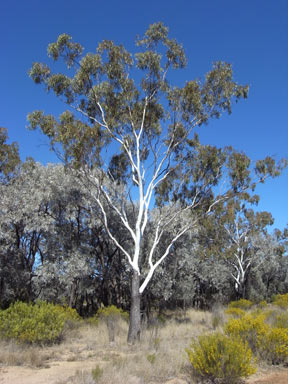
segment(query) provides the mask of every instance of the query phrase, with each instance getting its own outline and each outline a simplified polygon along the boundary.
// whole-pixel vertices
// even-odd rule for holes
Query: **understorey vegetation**
[[[287,300],[287,294],[282,295],[277,295],[273,302],[263,308],[263,305],[254,304],[246,300],[242,300],[230,303],[226,311],[226,320],[216,331],[207,333],[193,339],[190,347],[186,349],[191,366],[191,370],[192,376],[200,378],[205,382],[230,383],[240,383],[242,378],[249,376],[257,371],[257,365],[265,364],[280,365],[287,364],[288,360],[288,331],[287,314],[285,310],[281,309],[281,304]]]
[[[35,305],[17,302],[5,310],[0,311],[0,364],[11,365],[30,365],[38,367],[45,367],[49,361],[62,360],[64,355],[71,361],[81,361],[83,368],[68,379],[76,383],[122,383],[124,379],[129,383],[138,377],[149,383],[152,378],[164,382],[172,377],[180,377],[188,382],[196,383],[241,384],[244,379],[257,372],[258,367],[276,367],[288,365],[288,331],[287,308],[283,309],[279,303],[287,300],[287,294],[278,296],[264,306],[244,300],[231,302],[228,307],[214,308],[210,311],[191,309],[165,310],[160,314],[154,310],[149,321],[142,323],[142,337],[138,345],[127,345],[125,338],[128,326],[128,314],[114,306],[103,307],[91,318],[81,319],[75,310],[68,307],[38,301]],[[215,322],[215,318],[219,317],[221,312],[221,321]]]

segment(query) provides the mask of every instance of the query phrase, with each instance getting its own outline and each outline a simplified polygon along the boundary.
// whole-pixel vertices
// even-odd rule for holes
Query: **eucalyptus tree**
[[[1,195],[0,207],[1,251],[0,269],[1,283],[1,300],[3,305],[7,305],[14,300],[30,301],[38,297],[37,282],[39,278],[39,266],[45,265],[53,259],[58,251],[64,258],[64,252],[68,253],[67,249],[74,250],[75,234],[71,235],[71,226],[67,228],[68,224],[67,215],[75,217],[75,213],[71,208],[76,198],[73,194],[80,194],[74,179],[64,173],[63,165],[50,165],[44,166],[31,160],[22,163],[13,178],[0,185]],[[59,293],[61,286],[52,284],[51,293],[55,290]],[[45,281],[49,280],[50,275],[46,274]],[[69,204],[66,204],[68,192],[69,194]],[[61,198],[57,193],[61,189]],[[78,265],[81,262],[78,257]],[[63,264],[68,260],[62,260]],[[66,227],[66,232],[62,229]],[[43,287],[41,289],[43,295]]]
[[[41,255],[41,248],[44,234],[48,231],[52,220],[46,214],[46,202],[47,195],[45,186],[47,181],[47,174],[43,174],[43,167],[30,161],[22,164],[19,170],[12,179],[0,185],[1,198],[0,201],[0,235],[1,249],[0,268],[0,301],[2,306],[9,305],[10,301],[19,300],[29,301],[33,299],[32,279],[38,255]]]
[[[261,239],[256,239],[258,248],[258,252],[265,262],[261,264],[258,270],[258,278],[261,282],[261,284],[264,288],[261,293],[264,299],[269,300],[274,295],[279,293],[282,294],[287,292],[288,288],[288,271],[287,244],[288,234],[287,228],[282,231],[277,229],[271,234],[267,234]],[[256,288],[254,289],[255,279],[251,279],[251,285],[255,292]]]
[[[204,224],[203,244],[206,248],[207,253],[223,259],[227,265],[230,277],[234,282],[235,292],[238,297],[246,297],[246,289],[251,272],[255,273],[266,260],[269,256],[269,252],[263,253],[263,248],[261,245],[268,236],[267,227],[273,224],[273,218],[270,212],[261,212],[253,210],[253,205],[258,204],[259,196],[255,195],[253,196],[245,193],[218,206],[214,213]]]
[[[7,129],[0,126],[0,178],[1,182],[12,176],[13,173],[17,167],[20,163],[20,159],[18,145],[15,141],[10,144],[7,143],[8,138]]]
[[[228,270],[226,264],[220,258],[206,257],[205,253],[199,240],[201,228],[198,222],[192,229],[184,234],[172,247],[169,254],[163,262],[156,270],[154,279],[150,283],[143,299],[146,301],[149,299],[153,308],[158,305],[160,309],[181,307],[184,309],[190,306],[194,306],[203,308],[211,306],[217,300],[225,301],[230,292],[230,284],[226,274]],[[165,242],[172,238],[176,229],[172,226],[166,229],[166,233],[163,240],[155,252],[161,255],[167,246]],[[157,209],[154,209],[151,214],[153,223],[157,217]],[[153,233],[153,224],[149,223],[148,229]],[[148,238],[147,240],[149,249],[153,240]],[[149,268],[144,262],[141,269]],[[186,211],[181,219],[185,220]]]
[[[35,111],[28,116],[31,129],[39,128],[50,140],[51,146],[80,177],[100,209],[103,223],[110,238],[120,249],[131,269],[131,304],[128,342],[134,342],[140,337],[140,304],[141,296],[159,265],[163,262],[178,239],[192,227],[195,220],[188,217],[183,221],[181,213],[194,209],[200,214],[206,214],[219,202],[250,187],[253,179],[250,173],[250,161],[244,154],[235,152],[230,148],[220,149],[200,144],[197,135],[192,136],[197,128],[225,112],[231,113],[232,101],[247,97],[248,87],[234,82],[231,65],[224,62],[216,62],[203,81],[195,80],[187,81],[183,87],[176,86],[169,77],[170,71],[182,69],[187,65],[183,47],[174,39],[168,38],[168,28],[161,23],[150,25],[143,38],[136,41],[136,53],[129,53],[122,44],[116,45],[113,41],[105,40],[98,45],[96,52],[83,55],[83,47],[66,34],[60,35],[56,41],[48,46],[48,55],[55,61],[62,59],[67,67],[62,73],[55,73],[44,63],[34,63],[29,75],[37,85],[42,83],[48,91],[53,91],[69,108],[57,118],[52,115],[45,115],[43,111]],[[120,223],[127,232],[133,246],[123,247],[111,231],[111,223],[107,214],[106,206],[118,215]],[[154,233],[149,235],[153,240],[147,254],[143,256],[143,247],[150,218],[150,208],[156,204],[160,213],[154,225]],[[279,171],[270,157],[256,164],[255,173],[264,179],[268,174],[275,176]],[[165,235],[165,229],[173,222],[175,233],[161,254],[154,253]],[[225,173],[229,181],[226,190],[216,189]],[[147,255],[149,269],[142,272],[142,263]],[[133,216],[127,216],[127,208],[133,206]]]
[[[7,143],[8,138],[7,129],[0,126],[0,184],[1,200],[2,198],[2,189],[5,183],[7,183],[13,175],[16,170],[18,165],[20,164],[20,160],[18,148],[18,144],[14,142],[11,144]],[[5,286],[3,271],[6,256],[5,253],[5,248],[6,246],[4,238],[4,233],[1,227],[0,232],[0,306],[5,302],[4,297],[4,291],[7,299],[6,303],[9,295]],[[3,212],[0,208],[0,221],[3,214]]]
[[[43,234],[37,267],[35,268],[32,282],[35,296],[39,298],[55,302],[64,302],[70,306],[76,308],[82,314],[96,310],[102,303],[111,304],[117,302],[121,305],[121,293],[125,287],[120,289],[118,279],[122,278],[125,269],[119,258],[119,249],[109,238],[101,222],[96,214],[97,210],[82,184],[74,175],[66,171],[62,164],[54,165],[50,164],[45,167],[41,166],[42,172],[45,176],[45,185],[46,195],[42,197],[45,208],[45,215],[50,219],[50,229]],[[107,215],[115,224],[111,229],[121,244],[125,243],[126,239],[117,222],[117,217],[111,218],[112,213],[107,211]],[[95,213],[92,217],[91,210]],[[37,217],[33,220],[37,223]],[[116,279],[116,268],[118,275]],[[35,193],[34,189],[31,193]]]
[[[197,234],[192,240],[190,236],[185,236],[179,241],[178,241],[173,250],[163,263],[157,270],[148,290],[148,294],[154,302],[153,304],[158,303],[160,308],[172,308],[181,307],[184,309],[189,307],[206,308],[210,308],[216,303],[224,303],[228,302],[231,296],[231,285],[228,276],[229,269],[223,259],[214,257],[206,257],[205,252],[197,241]]]
[[[74,177],[67,173],[61,164],[55,165],[49,164],[45,167],[39,165],[45,178],[45,195],[42,195],[42,203],[45,204],[45,215],[50,219],[50,227],[44,234],[43,239],[39,253],[39,260],[36,268],[34,272],[33,284],[35,295],[39,298],[55,302],[59,300],[63,301],[67,304],[74,307],[78,297],[80,287],[87,274],[91,273],[91,268],[88,267],[87,259],[89,251],[89,247],[87,233],[87,216],[86,212],[87,208],[87,200],[79,183]]]

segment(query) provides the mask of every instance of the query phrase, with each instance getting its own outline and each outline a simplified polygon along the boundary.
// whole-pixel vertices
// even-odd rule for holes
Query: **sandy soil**
[[[69,378],[73,377],[77,370],[85,369],[90,370],[95,367],[95,362],[91,361],[86,361],[85,364],[82,360],[77,362],[53,362],[49,364],[49,367],[44,368],[16,367],[0,367],[0,384],[55,384],[69,382]]]
[[[275,368],[272,370],[261,371],[246,381],[247,383],[252,384],[288,384],[288,369],[280,368]]]
[[[43,368],[19,367],[0,367],[0,384],[59,384],[70,383],[77,371],[90,370],[95,367],[96,364],[99,364],[99,360],[92,359],[85,361],[75,361],[71,362],[67,361],[61,361],[49,362],[49,366]],[[247,384],[288,384],[288,369],[280,368],[278,370],[268,371],[268,370],[260,372],[247,380]]]

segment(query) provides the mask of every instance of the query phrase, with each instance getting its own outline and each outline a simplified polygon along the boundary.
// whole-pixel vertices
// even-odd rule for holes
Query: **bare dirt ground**
[[[78,362],[53,362],[46,368],[41,368],[21,367],[23,366],[15,367],[0,367],[0,384],[48,384],[69,383],[70,378],[74,376],[77,370],[88,369],[90,368],[90,370],[95,366],[95,362],[89,361],[85,362],[82,361]]]
[[[288,384],[288,369],[280,368],[275,369],[275,368],[272,370],[266,370],[262,373],[261,371],[246,381],[247,383],[252,384]]]
[[[106,364],[97,358],[92,358],[84,361],[51,361],[45,367],[37,368],[18,366],[4,366],[0,367],[0,384],[52,384],[85,383],[85,380],[80,380],[84,373],[92,370],[96,364]],[[257,374],[246,380],[246,384],[288,384],[288,368],[276,368],[268,370],[260,371]],[[144,383],[141,378],[131,377],[126,378],[126,383],[136,384],[140,384]],[[170,382],[175,384],[189,382],[182,378],[180,379],[174,378]],[[75,376],[78,371],[78,378],[76,382]],[[170,383],[166,379],[163,383]]]

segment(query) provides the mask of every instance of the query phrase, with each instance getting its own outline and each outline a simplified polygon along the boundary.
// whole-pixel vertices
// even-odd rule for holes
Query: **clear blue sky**
[[[203,142],[218,145],[230,145],[245,152],[254,160],[264,157],[269,154],[279,158],[288,156],[288,0],[182,0],[110,1],[86,0],[78,1],[51,0],[47,1],[25,0],[2,0],[0,7],[0,40],[1,44],[0,79],[1,90],[0,99],[1,112],[0,117],[0,125],[7,128],[11,141],[18,141],[22,160],[29,156],[45,164],[57,160],[49,151],[46,137],[26,129],[26,115],[37,108],[56,115],[65,108],[51,95],[47,95],[41,86],[37,86],[29,79],[27,72],[34,61],[48,61],[46,54],[47,45],[55,40],[60,33],[70,33],[74,40],[79,42],[89,51],[94,51],[98,42],[104,39],[111,39],[123,44],[131,50],[137,34],[142,35],[150,23],[162,21],[170,28],[170,35],[183,44],[188,58],[188,68],[178,77],[180,82],[203,76],[211,67],[213,61],[222,60],[232,63],[236,80],[240,83],[250,85],[249,99],[235,105],[232,114],[212,123],[203,129],[201,136]],[[281,229],[288,223],[288,172],[286,171],[279,179],[270,181],[256,191],[261,195],[260,209],[270,211],[275,219],[275,226]]]

